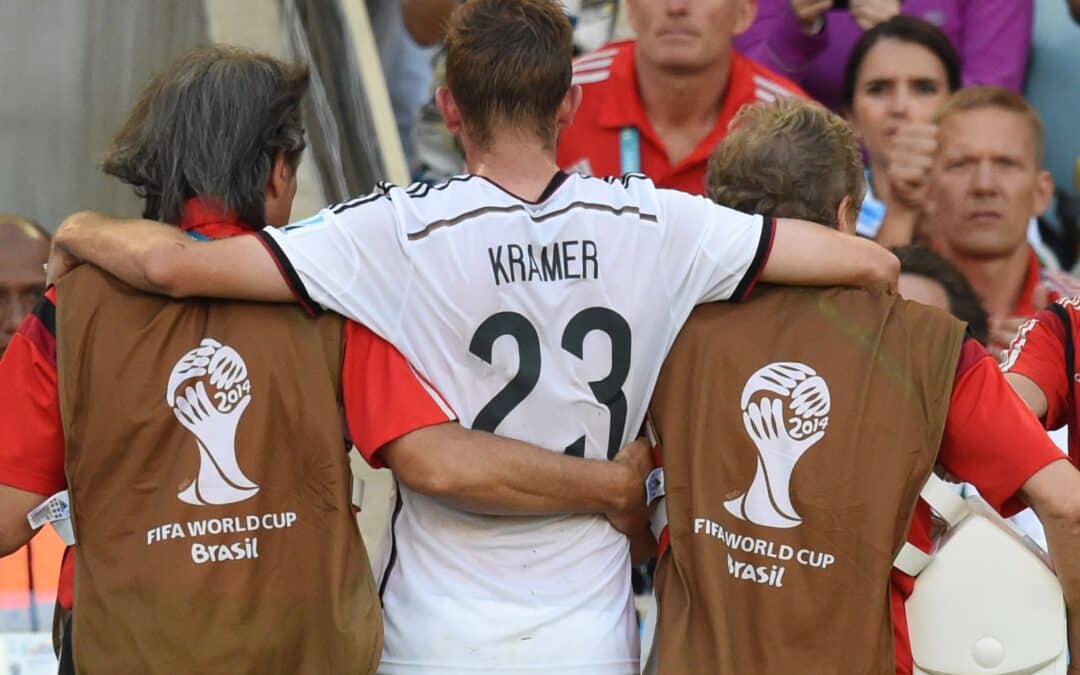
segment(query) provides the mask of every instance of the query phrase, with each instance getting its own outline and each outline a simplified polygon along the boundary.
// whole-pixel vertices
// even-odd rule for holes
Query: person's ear
[[[856,218],[857,210],[850,195],[845,195],[841,201],[837,208],[837,221],[839,231],[845,234],[853,235],[856,234]]]
[[[1049,171],[1040,170],[1037,177],[1034,198],[1033,211],[1035,215],[1040,216],[1044,214],[1048,208],[1052,199],[1054,191],[1054,185],[1052,176]]]
[[[734,37],[740,35],[748,30],[753,24],[758,11],[758,0],[743,0],[739,4],[737,11],[733,33]]]
[[[454,135],[458,135],[462,129],[463,123],[461,113],[450,91],[447,87],[440,87],[436,89],[435,98],[436,104],[442,115],[447,129]]]
[[[583,91],[581,85],[572,85],[560,104],[558,111],[557,125],[560,130],[568,127],[572,124],[574,117],[582,102],[583,98]]]
[[[284,151],[278,151],[274,158],[269,178],[265,190],[268,199],[279,199],[289,194],[292,182],[295,180],[295,171],[289,164]]]

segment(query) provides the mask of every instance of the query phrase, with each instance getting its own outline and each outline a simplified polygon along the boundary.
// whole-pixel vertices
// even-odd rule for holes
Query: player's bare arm
[[[1052,462],[1033,475],[1021,488],[1021,495],[1035,510],[1045,529],[1051,558],[1064,595],[1069,614],[1068,631],[1070,653],[1077,654],[1080,649],[1080,472],[1064,459]],[[1076,660],[1070,666],[1070,673],[1074,672]]]
[[[49,279],[52,283],[67,270],[71,263],[66,256],[97,265],[138,289],[175,298],[199,296],[223,297],[272,302],[291,302],[294,297],[271,257],[257,237],[245,236],[206,242],[195,241],[177,228],[152,221],[118,219],[91,212],[81,212],[68,217],[58,230],[54,239],[54,254],[50,259]]]
[[[418,429],[391,442],[379,450],[382,458],[400,480],[417,492],[443,500],[463,510],[490,515],[539,515],[569,513],[610,513],[610,520],[618,529],[639,530],[646,521],[644,505],[645,478],[653,466],[647,442],[639,439],[622,450],[616,461],[584,459],[542,449],[527,443],[465,428],[455,422]]]
[[[4,485],[0,485],[0,557],[7,556],[20,548],[30,540],[34,533],[27,519],[27,514],[45,500],[45,496]]]
[[[1016,373],[1006,373],[1005,378],[1013,389],[1036,416],[1041,419],[1046,416],[1048,409],[1048,401],[1044,392],[1035,382],[1026,376]]]
[[[776,220],[776,230],[771,252],[762,272],[762,281],[783,284],[820,286],[835,285],[870,286],[886,284],[895,289],[900,267],[898,259],[890,252],[872,241],[853,236],[803,220],[781,218]]]

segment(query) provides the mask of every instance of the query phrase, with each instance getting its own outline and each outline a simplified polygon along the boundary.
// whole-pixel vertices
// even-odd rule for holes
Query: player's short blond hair
[[[1030,129],[1035,147],[1037,168],[1041,168],[1044,160],[1044,144],[1045,132],[1042,120],[1035,108],[1019,94],[1005,88],[994,86],[974,86],[957,91],[948,98],[935,117],[935,121],[940,124],[944,119],[957,114],[986,109],[995,109],[1015,113],[1023,117]]]
[[[708,196],[719,204],[747,212],[780,217],[801,218],[836,227],[838,208],[845,195],[851,197],[850,214],[854,223],[865,194],[865,181],[860,151],[854,133],[846,122],[817,103],[793,98],[785,98],[769,103],[759,103],[742,108],[732,121],[728,135],[716,147],[709,161],[706,182]]]

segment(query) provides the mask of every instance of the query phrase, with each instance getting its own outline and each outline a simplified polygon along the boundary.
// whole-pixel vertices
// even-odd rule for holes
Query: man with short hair
[[[963,89],[952,95],[937,116],[941,142],[931,174],[928,201],[928,229],[938,251],[965,275],[980,297],[991,321],[990,348],[998,352],[1006,347],[1022,321],[1058,298],[1080,292],[1080,283],[1068,275],[1041,270],[1038,259],[1028,243],[1027,233],[1035,218],[1046,210],[1054,190],[1050,174],[1042,168],[1044,133],[1038,113],[1021,96],[1003,88],[983,86]]]
[[[391,187],[332,207],[281,232],[196,245],[154,222],[110,222],[92,214],[75,215],[57,234],[60,245],[144,288],[174,295],[224,295],[276,301],[298,299],[315,311],[323,306],[364,322],[397,346],[470,427],[528,441],[579,458],[609,459],[640,429],[662,357],[694,303],[741,298],[759,279],[790,284],[892,283],[896,259],[872,242],[856,240],[806,222],[745,215],[693,196],[658,188],[642,175],[606,180],[562,173],[555,160],[557,133],[570,122],[582,96],[571,83],[572,27],[555,0],[472,0],[454,11],[447,33],[447,87],[436,95],[448,125],[461,139],[470,172],[437,186]],[[638,673],[637,629],[630,590],[628,541],[600,518],[589,516],[494,518],[466,514],[403,486],[393,520],[392,551],[381,581],[387,631],[382,669],[388,673],[499,671],[616,674]]]
[[[289,673],[372,672],[379,660],[382,636],[381,609],[368,561],[352,517],[350,479],[340,415],[361,454],[374,465],[386,465],[421,498],[487,513],[605,512],[638,513],[644,472],[623,456],[618,462],[573,459],[451,424],[455,413],[394,349],[363,327],[330,315],[311,323],[295,308],[239,303],[173,303],[142,295],[88,265],[62,280],[23,322],[0,368],[0,555],[20,546],[33,532],[26,513],[57,491],[68,489],[78,543],[61,579],[61,605],[74,609],[74,630],[66,630],[64,661],[70,663],[72,636],[80,672],[205,672],[222,668]],[[299,104],[307,88],[307,69],[234,48],[208,46],[189,52],[148,84],[106,156],[103,168],[146,196],[146,216],[162,218],[186,241],[226,239],[288,222],[296,187],[296,167],[305,144]]]
[[[950,316],[878,291],[761,288],[746,305],[710,305],[695,309],[665,362],[649,412],[661,440],[668,527],[660,536],[661,555],[657,570],[659,673],[827,672],[884,673],[895,672],[912,672],[904,603],[914,579],[894,571],[891,592],[885,591],[894,555],[906,538],[929,551],[930,511],[921,501],[909,531],[908,517],[935,461],[963,480],[973,482],[996,510],[1013,511],[1023,498],[1051,523],[1054,557],[1071,608],[1078,605],[1074,530],[1080,523],[1080,474],[1068,465],[1011,391],[986,351]],[[856,139],[843,120],[816,104],[788,100],[745,108],[709,163],[709,193],[720,203],[769,213],[816,218],[851,235],[864,188]]]
[[[49,236],[39,225],[23,217],[10,214],[0,214],[0,355],[4,352],[23,319],[33,308],[44,291],[45,281],[44,265],[49,256]]]
[[[756,13],[756,0],[687,0],[683,2],[657,2],[653,0],[630,0],[627,8],[636,39],[608,44],[574,62],[574,83],[582,86],[583,102],[573,123],[562,135],[557,158],[561,168],[590,175],[609,176],[635,172],[645,173],[658,185],[703,195],[705,169],[710,153],[727,132],[730,120],[743,105],[789,96],[806,97],[798,86],[739,53],[732,46],[734,37],[750,27]]]

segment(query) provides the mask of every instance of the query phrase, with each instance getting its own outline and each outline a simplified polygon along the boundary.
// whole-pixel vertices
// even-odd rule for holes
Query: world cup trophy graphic
[[[186,353],[173,368],[166,391],[166,400],[181,425],[195,436],[200,462],[196,479],[178,494],[179,499],[192,505],[221,505],[239,502],[254,496],[260,489],[240,470],[236,455],[236,435],[238,424],[251,399],[251,387],[245,362],[235,350],[207,337],[201,341],[200,346]]]
[[[807,451],[824,437],[831,408],[831,400],[827,382],[808,366],[793,362],[777,362],[761,368],[750,377],[744,388],[741,399],[742,416],[746,432],[757,449],[757,467],[752,483],[744,494],[725,503],[726,510],[740,519],[764,526],[782,528],[797,527],[802,521],[791,502],[790,489],[791,475],[797,463]]]

